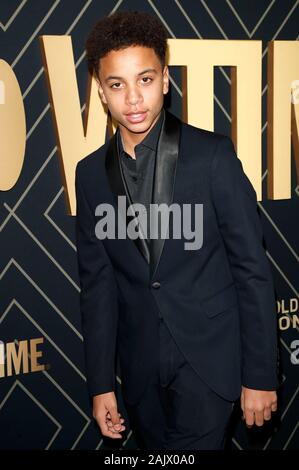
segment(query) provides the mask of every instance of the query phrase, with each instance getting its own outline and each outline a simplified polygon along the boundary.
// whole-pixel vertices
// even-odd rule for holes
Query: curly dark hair
[[[163,25],[158,18],[145,12],[132,11],[117,12],[109,16],[104,17],[96,23],[88,35],[85,46],[88,68],[91,74],[95,71],[98,78],[99,64],[100,59],[107,55],[110,51],[123,49],[132,46],[142,46],[152,48],[155,52],[160,61],[163,69],[165,64],[165,60],[167,44],[167,32]]]

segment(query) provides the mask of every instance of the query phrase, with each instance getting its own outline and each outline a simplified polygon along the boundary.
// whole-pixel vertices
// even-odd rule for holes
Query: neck
[[[154,126],[158,120],[162,111],[163,110],[161,110],[155,119],[152,124],[145,132],[139,133],[135,133],[130,131],[126,128],[120,124],[119,125],[123,146],[125,151],[134,159],[136,159],[135,152],[134,150],[136,145],[138,145],[146,136],[151,130]]]

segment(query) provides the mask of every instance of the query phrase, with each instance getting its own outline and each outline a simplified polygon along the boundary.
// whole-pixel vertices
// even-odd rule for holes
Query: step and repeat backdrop
[[[258,205],[264,231],[265,244],[275,283],[279,332],[281,383],[279,394],[279,409],[274,418],[262,428],[247,428],[241,418],[240,407],[236,407],[232,418],[228,448],[234,451],[245,449],[299,449],[299,293],[299,185],[298,131],[299,127],[299,49],[288,64],[294,71],[292,101],[285,114],[275,100],[275,80],[279,87],[279,73],[286,73],[288,62],[275,63],[275,41],[297,42],[299,37],[299,5],[297,0],[43,0],[0,0],[0,311],[0,449],[78,449],[137,448],[133,433],[127,428],[126,438],[122,442],[103,439],[93,418],[86,385],[79,303],[79,286],[75,239],[75,217],[71,211],[72,189],[63,176],[53,103],[49,87],[50,61],[45,59],[48,37],[68,37],[74,76],[57,51],[60,61],[55,70],[55,84],[67,87],[66,76],[72,78],[71,86],[77,90],[83,126],[87,97],[88,75],[84,49],[85,40],[90,29],[100,17],[119,10],[138,9],[157,15],[166,27],[171,45],[181,39],[261,42],[261,55],[256,72],[261,74],[260,115],[260,124],[261,148],[259,166],[262,177]],[[231,68],[227,62],[214,65],[214,130],[231,136],[234,123]],[[183,117],[184,75],[180,65],[170,65],[171,89],[165,107],[178,116]],[[277,162],[272,166],[269,144],[276,139],[269,134],[286,125],[287,144],[276,153]],[[117,391],[121,414],[127,417],[121,394],[121,376],[117,375]],[[271,72],[270,52],[274,49],[275,74]],[[274,116],[285,116],[280,125],[273,125]],[[13,103],[9,99],[11,89],[16,90]],[[243,126],[253,126],[249,120],[241,120]],[[198,63],[198,82],[200,86],[200,63]],[[201,116],[205,114],[198,101]],[[57,103],[57,117],[61,112]],[[194,63],[200,59],[194,55]]]

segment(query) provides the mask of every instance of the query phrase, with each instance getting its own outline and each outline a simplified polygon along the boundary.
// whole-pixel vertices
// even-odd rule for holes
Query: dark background
[[[42,35],[71,35],[82,110],[84,105],[87,80],[87,69],[84,54],[84,42],[89,30],[100,17],[115,10],[138,9],[158,15],[165,25],[171,38],[236,39],[263,40],[263,199],[259,204],[268,255],[273,272],[278,301],[283,299],[287,310],[291,298],[298,298],[298,254],[299,249],[298,230],[299,190],[293,158],[292,167],[292,198],[287,200],[267,201],[266,189],[267,173],[266,156],[267,42],[271,40],[298,40],[299,8],[296,0],[230,0],[162,0],[147,1],[77,0],[0,0],[0,57],[11,65],[19,82],[26,112],[27,142],[24,166],[17,184],[9,191],[0,193],[0,341],[10,342],[33,338],[44,337],[43,362],[50,366],[43,372],[16,375],[0,379],[0,449],[99,449],[124,447],[129,450],[138,447],[129,428],[124,442],[103,440],[92,417],[86,388],[79,306],[79,283],[76,257],[74,219],[67,214],[49,100],[38,38]],[[279,393],[279,410],[273,420],[262,428],[246,429],[237,407],[232,421],[231,434],[228,444],[229,449],[299,449],[299,420],[298,381],[299,365],[290,363],[291,341],[298,339],[298,328],[280,331],[281,364],[283,384]],[[229,67],[215,67],[215,130],[230,136],[230,96]],[[180,117],[181,111],[181,78],[180,67],[170,67],[172,87],[169,109]],[[126,416],[121,397],[120,384],[118,390],[121,413]]]

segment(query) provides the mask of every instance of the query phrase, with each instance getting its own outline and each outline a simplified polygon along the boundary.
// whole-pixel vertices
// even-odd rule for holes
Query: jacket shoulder
[[[182,120],[181,147],[182,151],[184,155],[185,160],[193,159],[194,155],[202,161],[206,161],[206,163],[210,165],[217,150],[218,146],[220,142],[227,142],[233,147],[233,143],[230,137],[226,135],[221,133],[208,130],[185,123]]]
[[[110,142],[110,138],[108,141],[96,150],[86,156],[77,162],[75,171],[76,175],[83,179],[87,178],[96,173],[101,174],[101,170],[104,165],[106,152]]]
[[[204,144],[213,148],[223,139],[227,139],[231,140],[230,137],[224,134],[191,125],[182,121],[182,136],[189,140],[198,144],[198,140],[199,141]]]

